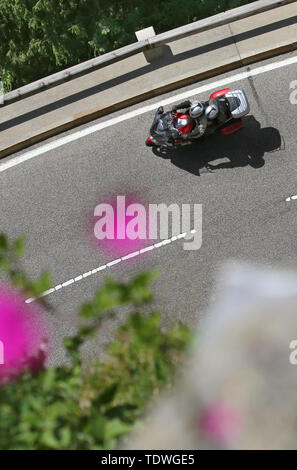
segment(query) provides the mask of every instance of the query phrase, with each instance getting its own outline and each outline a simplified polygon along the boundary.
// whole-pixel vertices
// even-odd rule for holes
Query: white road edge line
[[[170,238],[146,247],[138,251],[133,252],[109,262],[104,265],[98,267],[77,276],[54,287],[43,292],[39,297],[44,297],[61,289],[79,281],[89,276],[121,262],[135,257],[141,254],[154,249],[159,248],[180,239],[185,238],[187,234],[192,234],[196,233],[196,229],[193,229],[188,232],[184,232],[180,234],[173,236]],[[25,300],[26,303],[30,303],[37,300],[36,296]]]
[[[238,81],[262,74],[283,67],[295,64],[297,63],[297,56],[294,56],[281,61],[269,64],[219,80],[174,96],[166,99],[160,102],[145,106],[122,115],[94,125],[79,131],[73,133],[20,155],[0,164],[0,173],[19,164],[52,150],[91,134],[103,129],[151,111],[155,110],[161,105],[165,106],[203,92],[211,90]]]

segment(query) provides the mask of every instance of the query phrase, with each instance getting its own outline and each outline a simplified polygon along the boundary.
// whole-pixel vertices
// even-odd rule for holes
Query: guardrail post
[[[160,47],[156,47],[149,49],[143,51],[145,57],[148,62],[151,62],[159,58],[163,55],[164,51],[164,47],[162,46],[158,46]],[[149,39],[157,35],[155,33],[153,26],[137,31],[135,33],[138,41],[143,41],[147,39]]]

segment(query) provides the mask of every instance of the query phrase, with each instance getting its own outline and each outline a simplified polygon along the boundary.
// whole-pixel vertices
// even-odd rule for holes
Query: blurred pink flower
[[[0,339],[3,351],[3,356],[0,362],[0,384],[5,384],[17,378],[26,370],[30,370],[33,374],[38,372],[44,368],[44,364],[46,357],[47,336],[45,324],[45,317],[39,305],[35,304],[26,304],[24,296],[19,292],[7,285],[1,283],[0,288]]]
[[[231,406],[222,402],[217,402],[205,408],[200,417],[199,422],[200,425],[205,434],[214,441],[220,444],[226,444],[233,440],[241,428],[241,422],[242,422],[240,414]]]

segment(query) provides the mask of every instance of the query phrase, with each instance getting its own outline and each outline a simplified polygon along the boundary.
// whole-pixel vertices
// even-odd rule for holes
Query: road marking
[[[291,200],[296,200],[297,199],[297,195],[292,195],[294,196],[287,197],[286,200],[288,202]]]
[[[106,264],[93,269],[77,276],[52,288],[47,290],[40,295],[40,297],[44,297],[61,289],[88,277],[91,275],[96,273],[121,262],[135,257],[141,254],[154,249],[159,248],[166,245],[171,243],[174,241],[179,240],[186,237],[187,232],[183,232],[183,233],[164,240],[144,248],[138,251],[133,252],[115,260],[111,261]],[[29,298],[24,302],[30,303],[36,300],[38,298]],[[188,232],[188,234],[192,234],[196,233],[196,229],[193,229]]]
[[[177,101],[183,100],[197,94],[201,93],[227,85],[237,81],[239,81],[287,66],[292,65],[297,63],[297,56],[294,56],[281,61],[269,64],[244,72],[239,73],[230,77],[225,78],[179,94],[156,103],[149,105],[143,107],[124,114],[73,133],[18,156],[4,162],[0,163],[0,173],[19,164],[50,151],[103,129],[154,110],[158,108],[161,105],[165,106],[173,103]]]

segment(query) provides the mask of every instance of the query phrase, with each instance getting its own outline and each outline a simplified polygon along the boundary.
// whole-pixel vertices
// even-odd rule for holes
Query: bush
[[[79,312],[81,323],[76,335],[64,339],[64,343],[71,365],[64,365],[42,370],[36,375],[29,370],[11,384],[0,387],[0,449],[110,449],[115,447],[118,439],[128,432],[139,423],[151,399],[160,393],[164,387],[169,387],[172,382],[177,365],[181,363],[183,355],[191,336],[188,328],[180,323],[165,331],[161,327],[161,315],[155,311],[145,315],[140,311],[145,304],[149,305],[152,299],[150,284],[155,277],[155,273],[143,273],[125,284],[108,278],[103,287],[97,291],[93,299],[82,306]],[[10,242],[2,235],[0,239],[0,267],[10,281],[24,292],[39,295],[44,287],[48,288],[48,273],[33,283],[20,269],[19,257],[23,252],[23,244],[21,240]],[[116,332],[114,341],[108,346],[105,360],[100,359],[85,363],[81,359],[81,345],[92,335],[97,333],[105,319],[114,317],[120,307],[129,306],[131,313],[126,321]]]

